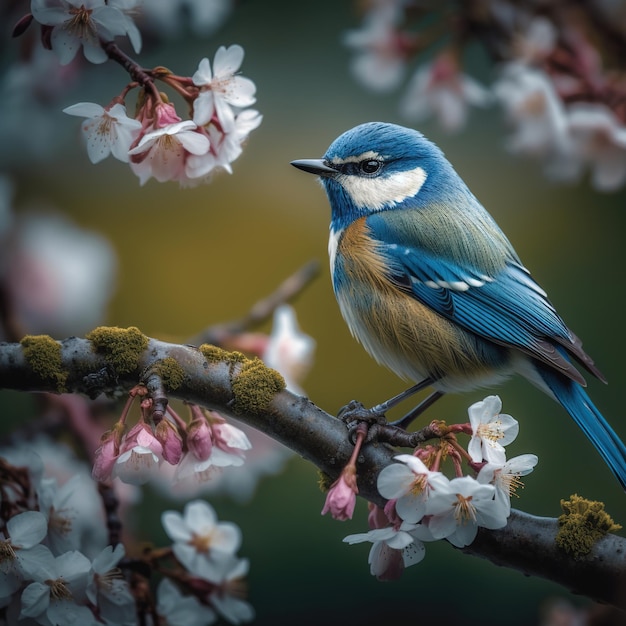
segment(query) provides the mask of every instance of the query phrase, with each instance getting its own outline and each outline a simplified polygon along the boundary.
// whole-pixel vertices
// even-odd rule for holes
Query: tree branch
[[[335,480],[350,457],[353,448],[343,422],[320,409],[307,399],[286,391],[280,376],[257,359],[252,359],[205,344],[199,347],[173,344],[145,337],[136,329],[99,328],[93,331],[85,339],[72,337],[58,343],[47,336],[26,337],[19,343],[0,343],[0,387],[13,390],[81,393],[93,398],[101,394],[120,396],[158,372],[168,396],[198,404],[236,418],[280,441]],[[462,551],[531,575],[549,579],[579,594],[626,609],[626,539],[612,534],[601,537],[586,556],[576,558],[557,546],[558,520],[534,516],[514,510],[505,529],[492,531],[481,528],[475,541]],[[376,490],[376,479],[381,469],[392,462],[397,450],[386,444],[370,443],[364,446],[357,462],[359,495],[380,506],[386,504]]]

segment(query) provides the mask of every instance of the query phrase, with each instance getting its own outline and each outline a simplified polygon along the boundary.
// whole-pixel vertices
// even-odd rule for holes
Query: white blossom
[[[138,136],[142,126],[141,122],[127,116],[125,105],[117,103],[107,109],[95,103],[81,102],[62,109],[65,114],[89,118],[81,124],[82,133],[86,143],[88,156],[92,163],[98,163],[111,154],[121,162],[128,162],[129,158],[128,152],[131,145]]]
[[[6,536],[0,532],[0,597],[8,597],[20,587],[23,577],[23,568],[28,569],[37,563],[42,546],[39,545],[47,533],[47,524],[45,516],[37,511],[25,511],[9,519],[6,524]]]
[[[203,604],[196,598],[190,595],[186,596],[182,594],[175,584],[169,578],[164,578],[159,584],[157,591],[157,613],[163,618],[168,626],[208,626],[217,621],[217,616],[214,610]]]
[[[490,462],[503,464],[506,459],[504,446],[510,443],[516,438],[519,431],[519,424],[514,418],[507,414],[501,414],[502,403],[498,396],[493,395],[487,397],[483,400],[475,403],[469,407],[468,412],[472,429],[472,436],[468,445],[468,451],[473,461],[478,463],[484,460]]]
[[[415,121],[423,121],[432,116],[436,116],[442,127],[449,132],[456,131],[465,125],[468,112],[468,105],[484,107],[492,101],[491,93],[470,76],[461,72],[457,64],[448,53],[441,55],[432,62],[422,65],[413,76],[401,103],[401,111],[406,118]]]
[[[249,572],[249,560],[233,558],[224,565],[222,578],[217,585],[214,591],[209,594],[208,601],[218,612],[232,624],[239,624],[253,620],[255,616],[253,607],[243,598],[242,580]]]
[[[626,181],[626,128],[606,105],[593,103],[574,103],[567,109],[567,121],[574,151],[582,163],[589,166],[591,170],[591,180],[594,187],[602,191],[614,191],[623,186]]]
[[[429,541],[434,539],[428,528],[420,524],[414,524],[404,521],[398,527],[390,526],[383,528],[376,528],[364,533],[359,533],[346,536],[343,541],[351,545],[364,542],[371,542],[372,546],[368,556],[371,574],[378,577],[388,577],[395,578],[400,575],[400,570],[420,562],[425,557],[425,547],[422,541]]]
[[[351,62],[351,69],[357,80],[370,89],[383,92],[391,90],[399,86],[405,75],[407,63],[407,53],[403,45],[403,40],[398,30],[398,25],[402,17],[402,9],[400,3],[390,2],[382,2],[374,5],[364,18],[362,28],[349,31],[344,34],[343,43],[355,52]]]
[[[91,565],[89,559],[77,551],[67,552],[55,558],[49,550],[43,547],[38,562],[28,569],[27,576],[33,581],[23,591],[21,597],[22,608],[20,617],[31,617],[44,624],[81,624],[81,626],[96,626],[97,623],[92,613],[84,604],[88,573]]]
[[[522,63],[508,63],[503,66],[500,77],[493,86],[494,95],[503,106],[513,132],[508,141],[508,147],[512,153],[544,158],[548,160],[559,159],[566,163],[571,152],[571,148],[564,105],[555,90],[553,82],[545,72]]]
[[[235,554],[241,543],[241,531],[235,524],[228,522],[218,522],[214,509],[201,499],[187,503],[183,515],[175,511],[167,511],[162,514],[161,520],[166,533],[174,543],[172,548],[175,556],[189,572],[209,581],[218,582],[223,578],[224,564]]]
[[[98,608],[100,617],[109,623],[118,626],[131,626],[137,623],[136,612],[136,603],[128,585],[117,565],[125,554],[124,546],[120,543],[113,547],[108,545],[92,562],[86,594],[90,602]]]
[[[400,462],[387,465],[380,473],[377,480],[377,487],[380,494],[388,500],[396,499],[396,511],[400,517],[407,522],[418,523],[428,512],[428,500],[433,490],[446,487],[448,480],[441,472],[430,471],[422,461],[413,455],[399,455],[393,458]]]
[[[463,547],[472,543],[477,534],[479,526],[491,529],[503,528],[506,524],[509,512],[502,504],[495,499],[495,486],[488,484],[482,484],[468,476],[451,479],[445,489],[437,489],[429,503],[429,512],[430,516],[427,523],[429,530],[435,539],[446,538],[449,542],[458,547]]]
[[[73,502],[80,493],[78,489],[82,476],[76,475],[60,487],[55,478],[44,478],[37,489],[40,511],[46,516],[48,523],[47,545],[55,555],[80,548],[80,535],[74,530],[74,523],[78,515],[78,510],[74,506]]]
[[[304,395],[304,390],[300,387],[299,383],[304,377],[312,365],[312,358],[315,347],[315,340],[301,331],[298,325],[295,309],[287,304],[283,304],[274,310],[272,330],[268,344],[262,356],[263,361],[270,367],[277,370],[285,379],[287,389],[299,395]]]
[[[511,496],[516,494],[516,489],[523,485],[520,477],[524,476],[532,472],[538,461],[538,457],[533,454],[524,454],[507,460],[503,465],[488,463],[483,466],[477,476],[477,480],[482,483],[493,484],[496,490],[495,494],[495,498],[507,512],[507,516],[510,512],[511,506],[510,502]]]
[[[192,78],[194,84],[200,87],[200,92],[194,103],[193,121],[200,126],[207,124],[216,116],[224,134],[232,131],[235,121],[235,110],[250,106],[256,102],[255,94],[256,90],[255,84],[249,79],[236,74],[241,66],[244,56],[244,49],[238,45],[233,45],[227,48],[222,45],[215,54],[212,71],[208,58],[203,58]]]
[[[29,211],[19,217],[14,240],[9,252],[7,284],[14,313],[27,332],[32,334],[45,333],[60,337],[84,333],[103,322],[108,302],[113,292],[117,267],[117,259],[109,241],[97,233],[82,229],[60,214]]]
[[[141,46],[141,37],[131,18],[118,8],[109,5],[103,0],[31,0],[31,11],[34,17],[39,23],[52,27],[50,43],[61,64],[66,65],[72,61],[82,45],[85,58],[92,63],[104,63],[108,57],[101,44],[101,40],[110,41],[119,35],[128,35],[135,49],[139,53]]]

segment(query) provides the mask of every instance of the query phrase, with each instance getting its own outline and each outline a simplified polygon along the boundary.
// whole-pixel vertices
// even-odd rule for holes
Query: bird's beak
[[[333,177],[338,173],[336,169],[328,166],[323,159],[303,159],[301,160],[296,160],[291,162],[291,165],[306,172],[325,177]]]

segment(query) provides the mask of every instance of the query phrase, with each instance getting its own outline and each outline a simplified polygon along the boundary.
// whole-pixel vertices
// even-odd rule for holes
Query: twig
[[[243,332],[259,326],[267,320],[278,306],[291,301],[303,291],[319,273],[319,261],[311,260],[282,282],[271,294],[255,303],[247,314],[236,320],[210,326],[189,340],[190,345],[197,345],[208,343],[215,345],[223,345],[227,343],[228,339]]]
[[[258,361],[243,361],[239,356],[208,346],[198,348],[167,343],[147,338],[144,347],[137,351],[135,363],[131,368],[127,359],[122,362],[124,369],[112,377],[102,378],[97,389],[89,374],[112,367],[110,356],[94,350],[91,341],[73,337],[56,343],[58,350],[58,371],[39,369],[31,348],[28,359],[21,344],[0,344],[0,379],[3,388],[26,391],[56,391],[61,378],[66,391],[80,393],[111,393],[130,390],[141,380],[142,372],[152,371],[156,364],[166,359],[174,359],[183,373],[176,388],[168,390],[168,395],[233,416],[260,430],[289,447],[335,480],[353,452],[344,422],[323,411],[306,399],[267,384],[273,374]],[[576,593],[626,609],[626,538],[608,534],[597,541],[588,557],[576,559],[561,551],[554,540],[558,523],[556,519],[542,518],[514,511],[506,528],[494,531],[480,529],[477,539],[464,552],[561,584]],[[386,503],[376,489],[376,479],[382,468],[392,463],[397,450],[384,443],[363,445],[358,461],[358,487],[360,495],[381,507]],[[252,390],[256,392],[254,400],[241,396]],[[49,352],[53,343],[41,341]]]

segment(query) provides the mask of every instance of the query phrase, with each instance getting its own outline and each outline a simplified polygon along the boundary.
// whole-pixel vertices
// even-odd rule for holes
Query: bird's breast
[[[492,347],[443,317],[415,298],[408,290],[393,279],[388,260],[382,251],[380,243],[371,237],[365,217],[356,220],[341,231],[331,231],[329,250],[334,291],[342,314],[353,335],[378,362],[386,366],[402,378],[418,381],[428,377],[446,379],[443,390],[461,390],[494,381],[494,368],[490,361],[503,359],[499,348],[493,347],[499,354],[488,354]]]

